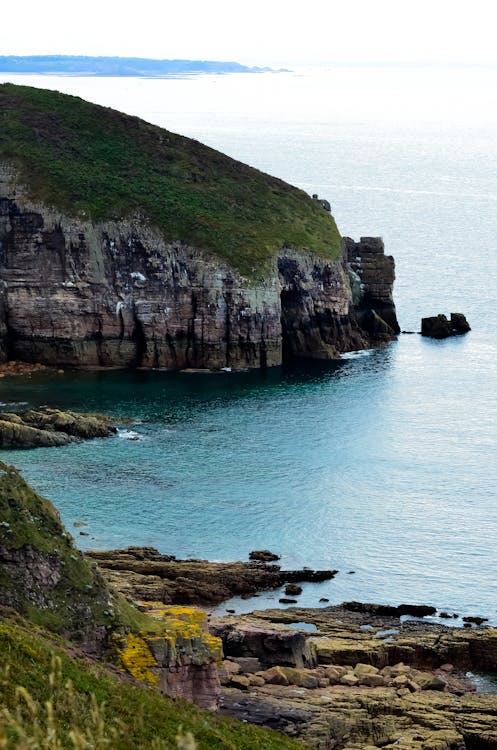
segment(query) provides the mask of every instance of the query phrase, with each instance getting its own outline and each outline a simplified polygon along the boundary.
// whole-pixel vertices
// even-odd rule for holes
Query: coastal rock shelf
[[[392,296],[394,265],[379,238],[341,239],[332,215],[306,193],[199,144],[124,115],[60,94],[3,84],[0,88],[0,105],[5,116],[0,143],[0,358],[74,367],[138,367],[174,370],[266,367],[294,358],[335,359],[343,352],[385,345],[399,333]],[[113,160],[105,156],[109,147],[97,148],[103,131],[116,147]],[[49,165],[62,165],[55,179]]]
[[[77,440],[109,437],[116,433],[116,429],[109,418],[102,415],[84,414],[47,408],[42,410],[30,410],[18,413],[0,412],[0,449],[25,449],[41,447],[56,447],[66,445]]]
[[[222,686],[221,712],[241,720],[278,729],[303,740],[311,747],[321,750],[372,750],[376,748],[401,748],[405,750],[468,750],[479,748],[489,750],[497,748],[497,695],[479,694],[465,670],[492,669],[497,665],[497,630],[492,628],[462,629],[411,621],[401,621],[399,617],[373,614],[374,608],[352,611],[342,605],[320,609],[265,610],[241,617],[212,618],[210,624],[211,632],[222,639],[225,658],[220,674]],[[317,630],[311,634],[298,628],[302,623],[313,624]]]
[[[338,571],[332,570],[283,570],[277,565],[254,562],[211,562],[203,560],[178,560],[173,556],[163,555],[153,548],[130,547],[124,550],[102,551],[88,551],[86,556],[96,561],[106,579],[127,597],[135,600],[158,601],[168,604],[172,603],[191,604],[202,606],[215,606],[234,596],[248,597],[264,590],[274,589],[291,582],[320,582],[332,579]]]

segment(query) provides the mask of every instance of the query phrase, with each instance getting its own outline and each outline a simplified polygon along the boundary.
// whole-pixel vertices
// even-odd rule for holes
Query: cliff
[[[399,332],[392,297],[394,266],[378,239],[342,240],[330,212],[303,192],[196,142],[121,114],[68,96],[9,84],[0,88],[0,357],[62,366],[155,367],[168,369],[272,366],[292,357],[336,358],[341,352],[385,344]]]

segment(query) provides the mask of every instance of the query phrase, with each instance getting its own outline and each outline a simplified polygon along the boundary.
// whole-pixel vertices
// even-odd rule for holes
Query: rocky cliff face
[[[69,217],[30,200],[12,168],[4,166],[0,170],[0,357],[64,366],[89,367],[144,367],[169,369],[273,366],[290,357],[333,358],[346,351],[380,345],[394,338],[398,329],[392,297],[394,261],[384,255],[382,242],[376,239],[345,240],[343,258],[333,263],[313,254],[282,248],[266,278],[254,283],[220,261],[214,260],[187,244],[166,242],[162,236],[139,220],[93,223]]]

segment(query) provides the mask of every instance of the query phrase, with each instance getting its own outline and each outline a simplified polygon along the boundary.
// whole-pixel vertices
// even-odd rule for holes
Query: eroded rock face
[[[151,617],[161,622],[157,632],[129,633],[115,637],[117,651],[125,670],[136,679],[158,689],[164,694],[172,697],[185,699],[203,708],[217,710],[220,691],[220,684],[217,667],[222,655],[222,642],[207,631],[205,613],[199,610],[187,607],[171,607],[163,606],[158,603],[144,603],[142,609]]]
[[[137,219],[95,225],[56,213],[43,205],[30,203],[12,171],[0,165],[0,357],[60,366],[95,367],[144,367],[169,369],[262,367],[281,364],[284,353],[289,357],[336,358],[340,352],[380,345],[392,339],[398,331],[392,299],[393,259],[384,257],[382,242],[361,240],[361,261],[355,249],[353,275],[360,280],[357,294],[351,291],[348,260],[356,244],[346,239],[343,259],[331,264],[312,254],[283,249],[265,279],[251,283],[226,266],[179,242],[169,243]]]

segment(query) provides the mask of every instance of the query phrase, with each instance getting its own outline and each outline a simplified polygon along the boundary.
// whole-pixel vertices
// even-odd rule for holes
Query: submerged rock
[[[280,556],[268,550],[254,550],[249,553],[249,559],[253,561],[267,563],[276,561],[280,559]]]

